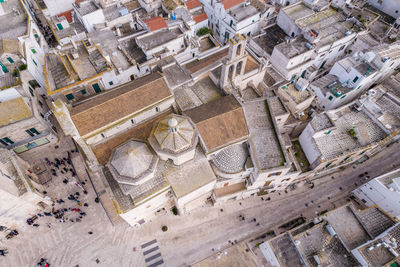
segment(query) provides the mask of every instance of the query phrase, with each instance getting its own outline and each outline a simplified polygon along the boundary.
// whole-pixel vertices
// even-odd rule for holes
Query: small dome
[[[111,162],[112,167],[117,171],[119,175],[128,177],[135,178],[139,176],[145,172],[150,168],[152,163],[155,156],[148,147],[146,143],[135,141],[130,141],[115,149],[112,155]]]
[[[174,128],[178,125],[178,121],[174,118],[173,117],[168,120],[168,124],[169,128]]]
[[[154,132],[154,136],[157,142],[161,149],[170,151],[176,153],[186,149],[192,145],[193,140],[196,136],[194,127],[190,121],[185,117],[173,114],[159,121]]]

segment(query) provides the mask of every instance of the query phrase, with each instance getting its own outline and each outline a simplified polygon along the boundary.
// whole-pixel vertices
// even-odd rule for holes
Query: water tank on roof
[[[335,236],[337,234],[333,228],[328,224],[327,223],[326,228],[327,230],[331,236]]]
[[[123,8],[119,10],[120,16],[124,16],[128,14],[129,12],[130,11],[126,8]]]

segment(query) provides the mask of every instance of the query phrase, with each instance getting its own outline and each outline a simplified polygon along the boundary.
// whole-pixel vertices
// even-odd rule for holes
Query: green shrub
[[[202,36],[208,34],[212,35],[213,37],[213,33],[212,30],[206,27],[202,27],[204,28],[200,28],[197,33],[198,36]]]
[[[26,70],[27,68],[27,64],[23,64],[18,67],[20,71]]]
[[[162,226],[162,228],[161,228],[163,232],[165,232],[169,229],[168,228],[167,226]]]
[[[178,208],[177,210],[176,206],[173,206],[171,211],[172,211],[174,215],[178,215]]]
[[[15,68],[12,73],[13,76],[16,77],[18,76],[18,70]]]

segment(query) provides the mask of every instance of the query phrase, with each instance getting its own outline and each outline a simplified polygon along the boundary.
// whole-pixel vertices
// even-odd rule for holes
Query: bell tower
[[[246,43],[247,45],[247,37],[243,35],[236,34],[233,38],[229,39],[229,49],[227,58],[223,62],[220,81],[220,87],[225,91],[230,85],[234,87],[236,79],[240,79],[240,76],[244,74],[244,72],[247,60]]]

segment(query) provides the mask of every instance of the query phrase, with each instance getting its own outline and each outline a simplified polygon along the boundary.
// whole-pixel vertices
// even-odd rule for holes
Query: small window
[[[8,144],[13,144],[14,143],[10,138],[6,137],[5,137],[1,139],[0,140],[2,140],[3,142],[1,143],[5,144],[3,143],[4,141],[6,143],[5,145],[7,145],[8,142]]]
[[[39,38],[39,35],[38,34],[34,34],[35,39],[36,38]]]
[[[356,83],[359,78],[357,75],[353,80],[353,83]]]
[[[341,95],[341,99],[345,98],[346,96],[347,95],[343,95],[342,97]]]
[[[327,168],[333,163],[329,163],[325,165],[325,168]]]
[[[98,83],[94,83],[93,85],[92,83],[92,86],[94,90],[96,93],[100,93],[101,91],[100,87]]]
[[[87,93],[85,89],[82,89],[81,92],[82,95],[85,95]]]
[[[63,27],[61,23],[57,23],[56,25],[58,29],[59,30],[63,30]]]
[[[156,112],[159,112],[161,110],[159,109],[161,108],[157,107],[155,108]]]
[[[34,49],[31,49],[32,53],[35,54],[38,52]]]
[[[7,59],[10,63],[14,63],[14,61],[11,57],[7,57]]]
[[[39,105],[42,107],[43,107],[43,103],[39,100],[38,101]]]
[[[344,45],[340,47],[339,51],[343,50],[345,47],[345,45]]]
[[[104,133],[101,133],[101,137],[105,138],[105,137]]]
[[[334,96],[329,95],[331,96],[328,97],[329,101],[332,101],[333,97]]]
[[[34,97],[33,91],[32,88],[29,87],[29,91],[32,97]]]
[[[360,200],[364,203],[368,202],[364,199],[362,199]]]
[[[110,81],[109,84],[111,87],[113,85],[113,81]]]
[[[301,75],[301,78],[305,78],[306,72],[306,70],[304,70]]]
[[[362,88],[361,87],[361,85],[356,88],[358,89]]]
[[[32,58],[33,63],[37,66],[37,65],[36,61]]]
[[[65,95],[68,100],[73,100],[74,98],[73,94],[69,94]]]
[[[132,124],[135,124],[135,121],[132,119],[130,120]]]
[[[269,17],[270,13],[269,11],[267,14],[267,17]]]

